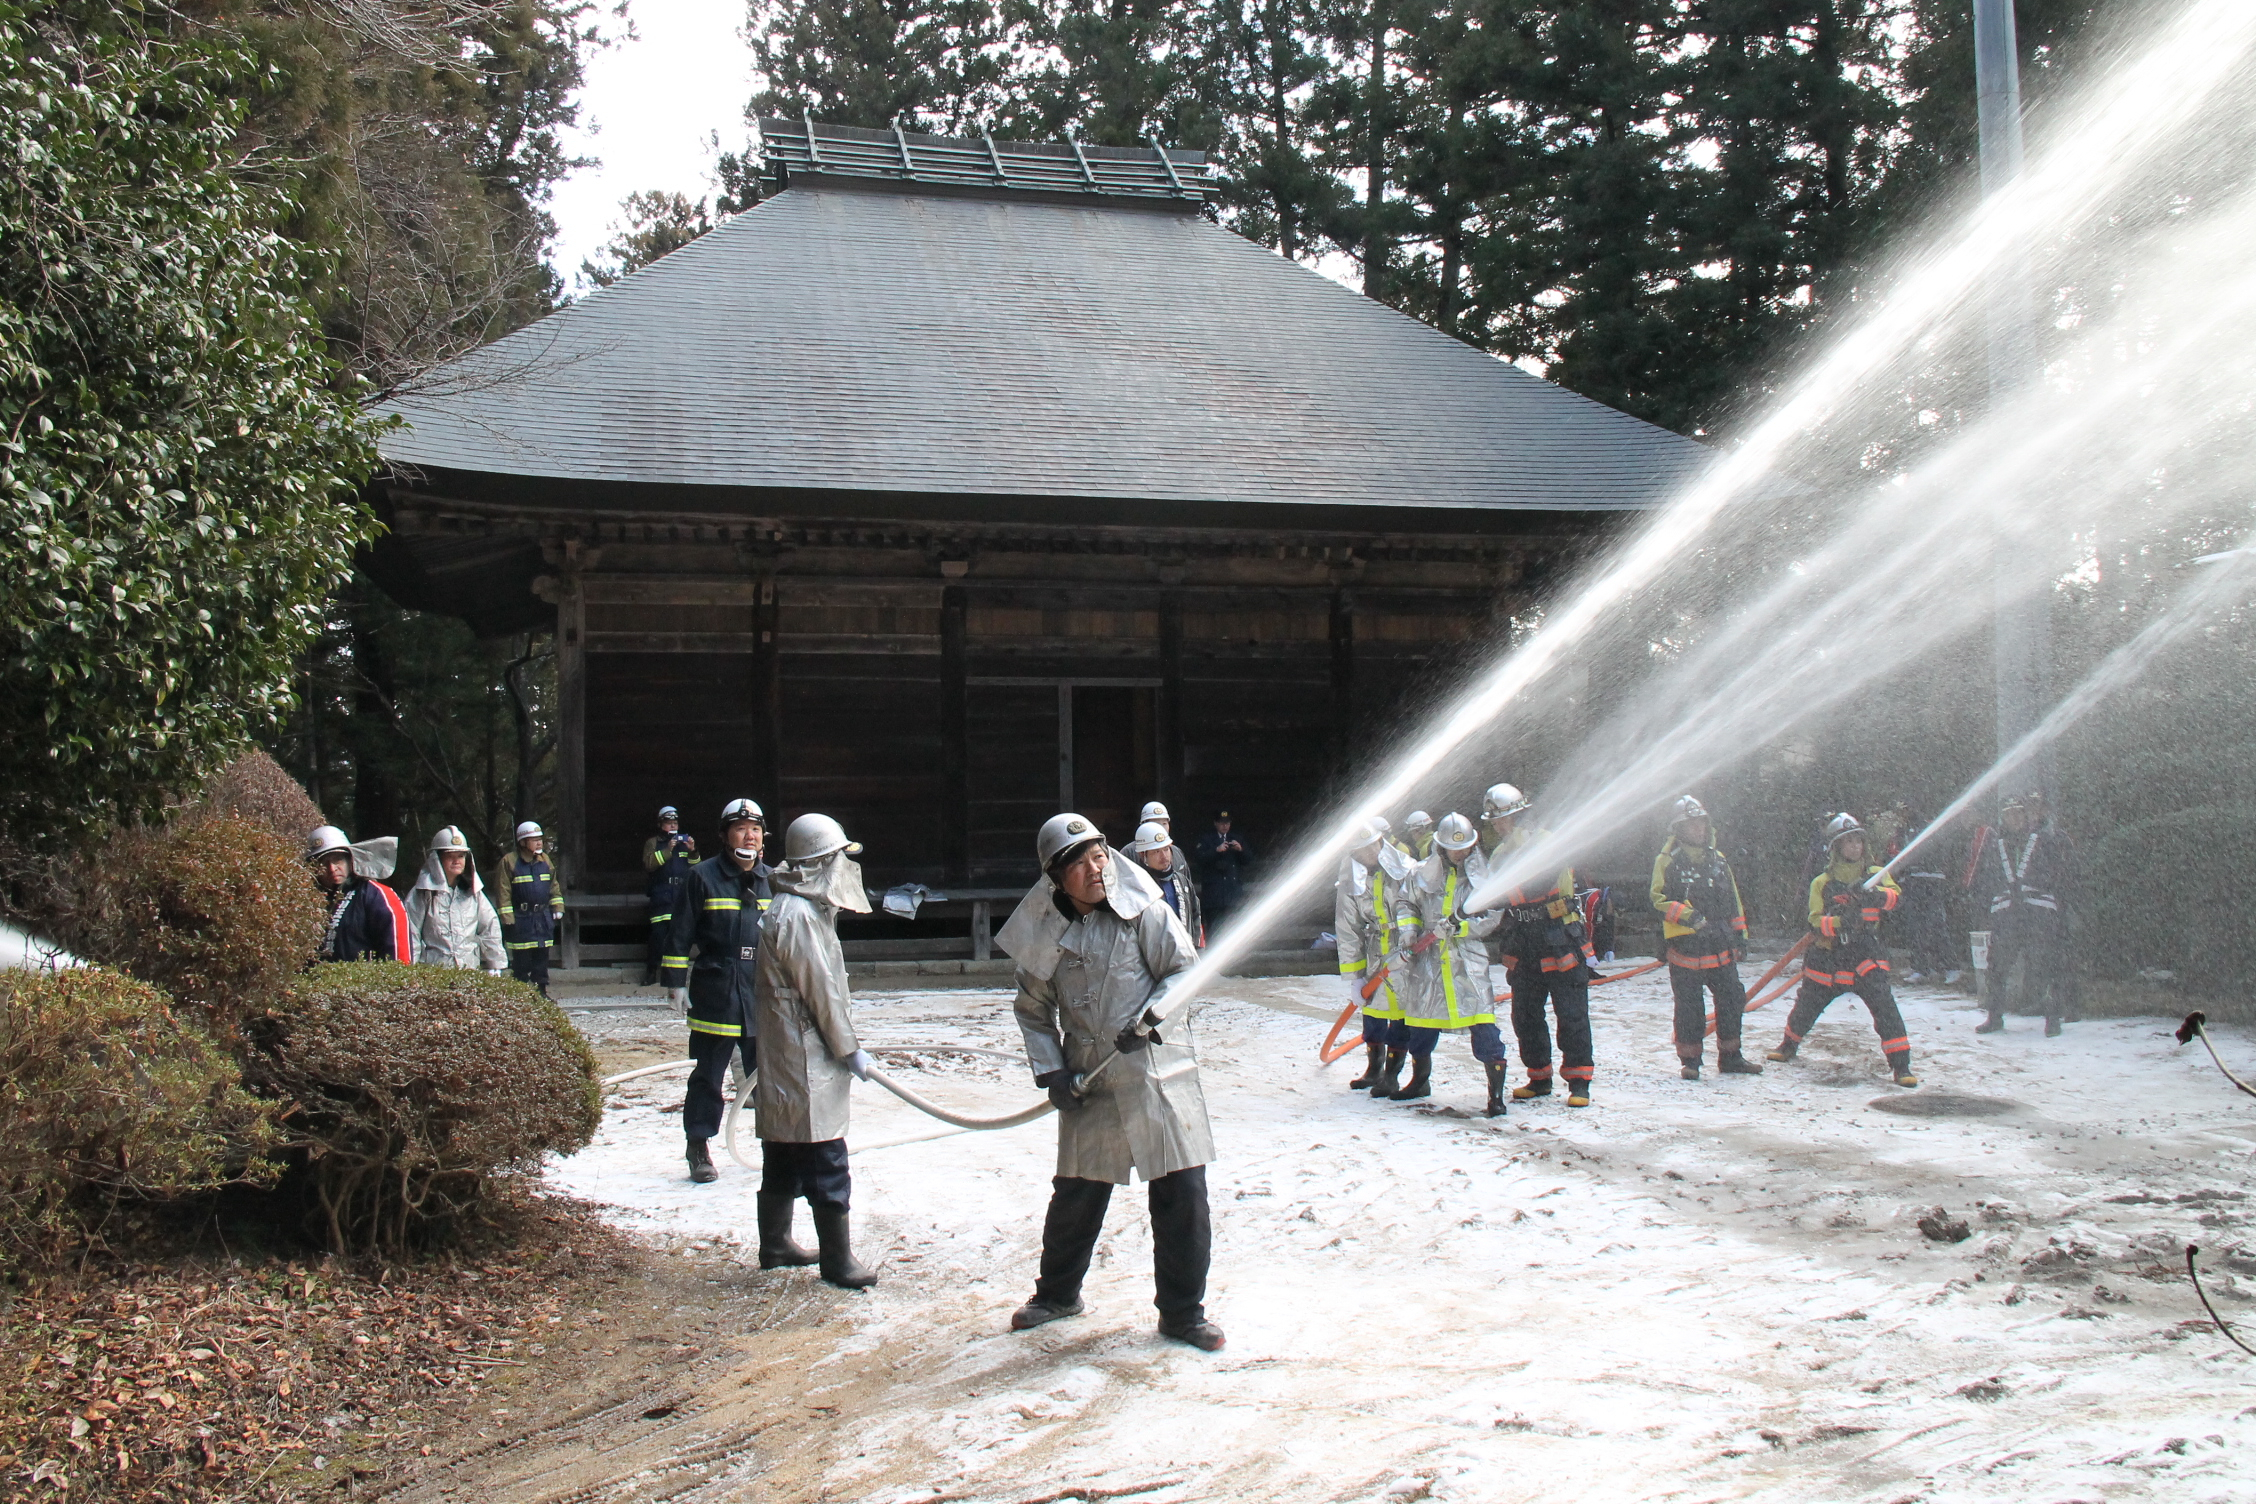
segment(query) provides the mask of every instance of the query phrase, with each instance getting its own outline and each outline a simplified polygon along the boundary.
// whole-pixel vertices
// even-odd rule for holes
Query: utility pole
[[[2043,586],[2053,561],[2042,547],[2032,559],[2015,552],[2002,529],[1993,550],[1996,745],[2001,755],[2035,727],[2044,707],[2050,651],[2050,592]],[[2022,173],[2024,159],[2014,0],[1973,0],[1980,173],[1985,198],[2004,192]],[[1988,288],[1988,374],[1992,409],[2004,408],[2039,372],[2026,257],[2011,254],[2001,260]],[[2053,762],[2049,749],[2038,749],[2028,769],[2031,780],[2051,797]]]

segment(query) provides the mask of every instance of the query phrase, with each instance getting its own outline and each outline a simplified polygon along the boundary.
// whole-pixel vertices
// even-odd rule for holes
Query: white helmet
[[[848,855],[861,853],[862,845],[849,840],[839,822],[831,816],[818,813],[806,813],[794,820],[786,832],[784,855],[786,862],[798,863],[819,858],[844,850]],[[738,804],[751,806],[756,815],[757,807],[748,800],[739,800]]]
[[[515,838],[520,841],[530,838],[542,837],[544,833],[540,825],[532,821],[525,821],[516,827]]]
[[[1049,872],[1055,859],[1062,853],[1092,841],[1102,839],[1102,834],[1096,824],[1080,814],[1068,812],[1053,816],[1041,826],[1037,834],[1036,846],[1038,862],[1045,873]]]
[[[1531,801],[1517,786],[1500,782],[1489,787],[1484,794],[1482,819],[1488,821],[1515,815],[1530,807]]]
[[[1414,836],[1432,830],[1435,825],[1434,818],[1427,812],[1421,809],[1412,811],[1405,820],[1404,829],[1406,835]]]
[[[442,828],[435,834],[429,848],[432,852],[447,853],[467,853],[472,849],[460,829],[452,825]]]
[[[1842,839],[1850,835],[1862,835],[1865,828],[1850,814],[1845,812],[1836,815],[1827,822],[1824,832],[1826,837],[1829,851],[1835,849]]]
[[[1147,820],[1137,828],[1135,838],[1126,849],[1131,854],[1140,855],[1151,851],[1165,849],[1173,844],[1168,828],[1153,820]]]
[[[1460,852],[1472,847],[1478,842],[1478,833],[1470,820],[1460,813],[1452,812],[1442,818],[1435,831],[1435,844],[1446,852]]]
[[[1686,794],[1674,802],[1671,825],[1672,829],[1694,820],[1708,818],[1708,813],[1695,797]]]
[[[750,820],[766,828],[764,813],[759,805],[751,799],[740,797],[729,802],[720,815],[720,823],[724,831],[727,826],[740,820]]]
[[[676,807],[666,804],[659,809],[657,818],[661,821],[679,819],[679,813]]]
[[[350,844],[344,832],[336,826],[322,825],[313,830],[307,837],[303,856],[306,861],[313,862],[330,855],[350,852]]]
[[[1362,820],[1353,838],[1352,850],[1360,850],[1383,841],[1392,829],[1382,817],[1370,816]]]
[[[1144,805],[1138,817],[1140,823],[1159,821],[1171,824],[1171,817],[1166,807],[1162,802],[1154,800]]]

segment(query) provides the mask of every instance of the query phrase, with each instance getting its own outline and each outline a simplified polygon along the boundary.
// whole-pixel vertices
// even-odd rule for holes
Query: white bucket
[[[1985,931],[1969,932],[1970,949],[1973,968],[1978,971],[1988,970],[1991,936],[1991,932]]]

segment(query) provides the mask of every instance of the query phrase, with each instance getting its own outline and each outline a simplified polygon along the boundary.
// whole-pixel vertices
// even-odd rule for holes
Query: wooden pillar
[[[1353,599],[1347,590],[1334,590],[1330,605],[1330,722],[1327,739],[1332,779],[1343,783],[1349,775],[1353,751],[1354,685],[1355,668]]]
[[[1172,806],[1184,797],[1184,745],[1181,605],[1171,597],[1161,605],[1159,615],[1161,683],[1157,700],[1157,778],[1160,800]],[[1183,813],[1173,810],[1178,826],[1182,823]]]
[[[585,609],[579,543],[567,540],[556,592],[557,621],[555,639],[558,687],[556,849],[557,875],[570,903],[572,895],[584,890],[587,832],[586,803],[586,717]],[[577,912],[568,906],[559,938],[559,965],[566,970],[579,966]]]
[[[777,584],[772,572],[756,576],[753,619],[754,641],[751,670],[750,697],[752,725],[749,750],[755,788],[772,824],[779,825],[787,818],[781,807],[780,727],[782,718]]]
[[[966,884],[970,878],[970,812],[968,698],[966,657],[968,621],[967,592],[963,586],[946,586],[942,592],[940,623],[942,821],[941,840],[945,882]],[[982,948],[979,926],[975,923],[975,957]]]

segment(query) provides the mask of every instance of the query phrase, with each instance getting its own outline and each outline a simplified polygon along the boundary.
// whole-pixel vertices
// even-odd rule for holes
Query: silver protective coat
[[[432,849],[406,901],[415,964],[499,972],[507,963],[499,916],[486,896],[474,862],[466,863],[467,887],[448,882],[441,864],[441,850]]]
[[[851,1000],[842,950],[835,928],[838,905],[824,896],[836,887],[833,861],[777,868],[769,878],[776,895],[764,919],[757,957],[754,994],[758,1063],[754,1097],[756,1134],[764,1141],[824,1142],[845,1137],[849,1126],[852,1075],[845,1061],[860,1048],[851,1017]]]
[[[1412,986],[1403,998],[1405,1017],[1445,1022],[1451,1028],[1491,1018],[1496,1004],[1485,940],[1497,931],[1505,915],[1499,908],[1467,917],[1462,904],[1487,878],[1487,860],[1476,847],[1457,869],[1453,884],[1448,859],[1438,850],[1418,865],[1411,883],[1421,929],[1437,938],[1419,957]]]
[[[1189,933],[1146,876],[1115,851],[1107,872],[1105,904],[1070,922],[1055,902],[1056,886],[1046,877],[1031,888],[995,941],[1016,963],[1018,989],[1014,1004],[1030,1066],[1037,1077],[1063,1069],[1095,1079],[1081,1109],[1060,1114],[1056,1175],[1125,1184],[1138,1177],[1146,1181],[1212,1161],[1213,1142],[1197,1066],[1189,1007],[1177,1012],[1160,1030],[1163,1041],[1120,1056],[1097,1077],[1098,1067],[1115,1055],[1114,1039],[1140,1018],[1163,982],[1194,967],[1197,955]]]

